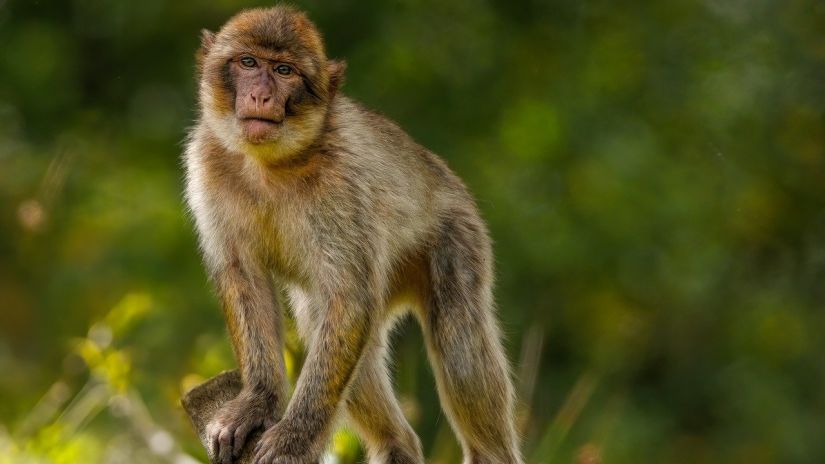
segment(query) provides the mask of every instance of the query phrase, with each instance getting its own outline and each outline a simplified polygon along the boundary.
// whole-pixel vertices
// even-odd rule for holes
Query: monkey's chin
[[[287,118],[277,127],[259,131],[254,129],[267,129],[266,125],[254,124],[253,131],[247,132],[244,122],[233,114],[222,114],[207,107],[204,116],[206,124],[218,137],[226,149],[232,151],[238,151],[264,162],[278,161],[295,155],[311,145],[320,132],[323,123],[325,112],[321,110],[311,111]]]
[[[240,121],[242,127],[243,135],[247,143],[255,145],[270,143],[277,140],[281,132],[282,127],[282,123],[261,119],[246,119]]]

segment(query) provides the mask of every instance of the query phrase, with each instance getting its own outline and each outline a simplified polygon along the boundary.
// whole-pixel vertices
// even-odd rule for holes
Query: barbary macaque
[[[389,330],[401,316],[411,312],[421,325],[442,406],[462,446],[466,463],[522,463],[514,421],[514,393],[494,311],[492,255],[488,232],[466,187],[440,158],[417,144],[392,121],[364,108],[340,92],[346,64],[326,58],[322,37],[306,15],[289,6],[243,10],[215,33],[204,30],[198,60],[200,114],[185,147],[186,198],[194,218],[206,267],[220,299],[244,386],[240,394],[223,407],[207,427],[212,462],[227,464],[235,460],[252,430],[264,429],[252,461],[258,464],[318,462],[340,412],[363,438],[372,463],[424,463],[420,440],[406,420],[393,393],[386,360]],[[308,352],[293,394],[288,399],[283,354],[283,315],[276,295],[284,293]]]

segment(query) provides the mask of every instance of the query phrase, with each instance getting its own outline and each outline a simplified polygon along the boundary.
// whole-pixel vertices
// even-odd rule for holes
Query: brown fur
[[[521,463],[513,420],[513,392],[493,308],[491,247],[487,231],[465,186],[440,159],[414,142],[394,123],[357,105],[336,90],[343,78],[343,64],[327,60],[319,33],[305,15],[288,7],[242,11],[215,34],[205,32],[199,59],[201,119],[191,131],[184,158],[187,172],[187,199],[198,228],[204,259],[223,302],[227,323],[244,381],[244,391],[220,413],[210,427],[213,462],[230,463],[252,429],[267,428],[256,448],[256,464],[317,462],[339,411],[344,410],[366,443],[371,463],[420,463],[424,461],[419,440],[403,416],[392,391],[386,364],[387,334],[400,314],[412,310],[423,328],[443,407],[461,442],[467,463]],[[229,61],[242,52],[270,60],[291,60],[300,71],[306,88],[283,90],[273,76],[273,91],[309,91],[313,96],[288,115],[269,143],[251,143],[237,130],[233,107],[236,86],[228,76]],[[292,397],[287,404],[282,353],[282,322],[274,285],[284,288],[309,353]]]

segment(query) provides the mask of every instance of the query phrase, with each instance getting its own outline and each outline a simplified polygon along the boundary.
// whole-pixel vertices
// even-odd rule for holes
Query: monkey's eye
[[[292,67],[288,65],[284,64],[280,64],[280,65],[275,66],[274,70],[279,74],[285,76],[290,75],[293,71]]]
[[[243,67],[247,68],[251,68],[256,67],[257,63],[255,59],[251,57],[247,56],[240,58],[239,62],[240,62]]]

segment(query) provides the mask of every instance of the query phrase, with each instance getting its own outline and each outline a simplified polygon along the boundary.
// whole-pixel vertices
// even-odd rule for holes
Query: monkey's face
[[[343,71],[343,64],[326,60],[321,38],[313,24],[301,13],[287,7],[278,6],[273,8],[247,10],[235,16],[216,34],[204,30],[201,48],[198,53],[200,76],[200,99],[202,114],[206,123],[228,149],[242,152],[266,160],[275,160],[295,154],[310,145],[320,133],[327,110]]]
[[[302,90],[303,82],[294,64],[284,62],[278,59],[269,59],[245,53],[229,62],[229,73],[234,89],[234,116],[239,122],[243,137],[251,144],[261,144],[277,140],[282,131],[286,118],[297,116],[296,100],[303,99]]]

